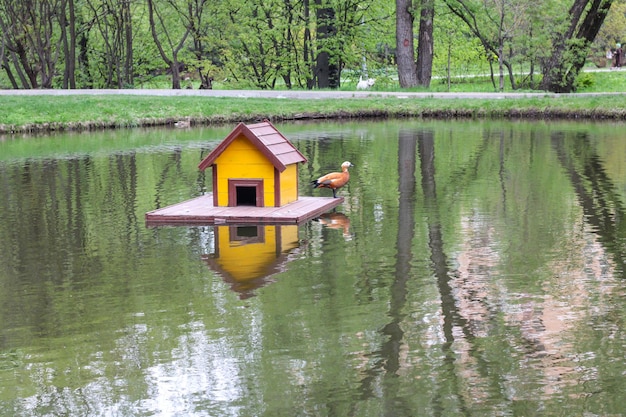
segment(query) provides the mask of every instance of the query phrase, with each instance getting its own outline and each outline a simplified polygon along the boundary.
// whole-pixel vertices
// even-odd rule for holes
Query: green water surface
[[[275,229],[243,229],[221,249],[219,235],[235,232],[210,226],[145,227],[144,213],[211,191],[211,173],[198,171],[197,165],[235,126],[191,129],[132,130],[0,139],[0,416],[557,416],[626,414],[626,345],[626,145],[624,124],[404,120],[390,121],[275,125],[310,160],[299,168],[300,194],[331,196],[329,190],[310,190],[308,182],[349,160],[355,165],[350,183],[338,193],[346,199],[332,214],[299,226],[294,235],[283,231],[280,244],[240,262],[265,262],[243,286],[232,272],[243,265],[225,259],[232,245],[255,244],[269,239]]]

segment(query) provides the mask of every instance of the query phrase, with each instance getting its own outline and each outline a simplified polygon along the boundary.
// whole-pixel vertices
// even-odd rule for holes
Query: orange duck
[[[341,165],[342,169],[342,172],[333,172],[325,175],[311,182],[314,188],[327,188],[332,189],[334,198],[337,198],[336,194],[336,190],[342,187],[349,181],[350,175],[347,168],[355,166],[348,161],[346,161]]]

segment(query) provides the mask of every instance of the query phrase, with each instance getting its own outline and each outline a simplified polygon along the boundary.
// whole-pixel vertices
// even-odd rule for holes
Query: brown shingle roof
[[[268,120],[260,123],[248,125],[241,123],[208,155],[203,159],[199,165],[199,169],[203,170],[214,164],[215,161],[230,144],[235,139],[239,136],[243,135],[262,152],[279,172],[283,172],[288,165],[300,162],[306,162],[307,160]]]

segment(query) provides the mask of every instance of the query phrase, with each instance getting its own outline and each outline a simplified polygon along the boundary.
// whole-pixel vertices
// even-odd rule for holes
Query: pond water
[[[178,130],[137,130],[0,139],[0,416],[446,416],[621,415],[626,413],[626,268],[626,126],[622,124],[402,120],[398,121],[275,125],[309,159],[299,170],[300,195],[331,195],[329,190],[310,190],[309,181],[349,160],[355,165],[350,183],[338,193],[346,200],[332,212],[299,226],[231,227],[192,226],[146,227],[144,214],[211,191],[211,173],[198,171],[197,165],[235,126]]]

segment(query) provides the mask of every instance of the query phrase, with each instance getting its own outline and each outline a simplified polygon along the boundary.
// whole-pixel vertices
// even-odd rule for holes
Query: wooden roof
[[[199,165],[199,169],[204,170],[208,167],[214,164],[216,160],[229,145],[239,136],[244,135],[273,165],[279,172],[283,172],[288,165],[301,162],[306,162],[307,160],[268,120],[260,123],[248,125],[241,123],[208,155],[203,159]]]

